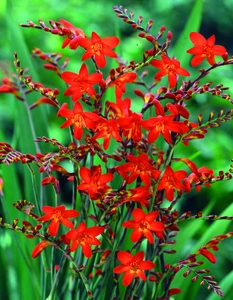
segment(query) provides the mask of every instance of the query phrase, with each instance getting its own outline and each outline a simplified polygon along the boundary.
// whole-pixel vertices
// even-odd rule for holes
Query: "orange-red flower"
[[[100,198],[101,196],[102,195],[106,193],[106,191],[110,189],[110,186],[107,185],[108,181],[109,182],[113,179],[113,175],[112,173],[100,174],[102,173],[101,166],[99,165],[97,166],[93,166],[89,169],[85,167],[81,167],[80,170],[81,183],[78,185],[77,189],[87,191],[89,195],[92,200],[96,200]]]
[[[85,223],[83,221],[78,227],[77,229],[73,229],[71,230],[66,234],[67,238],[71,240],[71,245],[69,250],[71,251],[71,252],[76,250],[77,249],[79,245],[81,245],[83,254],[88,258],[90,258],[92,254],[92,251],[90,245],[94,245],[97,246],[101,244],[101,242],[95,237],[103,233],[104,229],[103,227],[99,226],[95,226],[88,228],[87,228]]]
[[[139,203],[144,207],[149,204],[149,200],[148,202],[147,198],[152,195],[151,194],[147,187],[145,186],[142,186],[138,187],[131,189],[125,191],[125,190],[120,191],[121,204],[124,203],[128,202],[130,201]]]
[[[115,118],[122,118],[127,117],[133,114],[130,108],[131,106],[131,100],[130,98],[126,98],[123,100],[119,98],[116,98],[116,103],[107,101],[106,104],[109,109],[110,110],[112,114],[110,115],[113,116]]]
[[[132,139],[135,143],[139,143],[141,141],[142,135],[141,123],[142,119],[142,115],[137,113],[135,113],[133,112],[129,117],[119,118],[117,121],[121,130],[122,130],[122,135],[126,137],[129,141],[132,137]]]
[[[174,88],[176,85],[177,81],[177,77],[178,75],[185,76],[190,76],[190,73],[186,70],[184,68],[180,67],[180,62],[174,58],[170,59],[170,58],[164,55],[161,55],[162,61],[155,59],[150,62],[150,63],[153,67],[161,69],[156,74],[154,77],[156,80],[160,80],[162,76],[168,75],[168,80],[171,88]]]
[[[79,212],[74,210],[66,210],[65,206],[61,205],[61,206],[54,207],[48,206],[44,206],[43,205],[42,210],[45,214],[45,215],[41,217],[36,221],[42,222],[46,222],[51,221],[50,225],[48,227],[49,234],[52,236],[56,236],[57,233],[59,228],[60,224],[61,223],[67,227],[69,228],[73,228],[74,227],[72,223],[69,219],[69,218],[73,218],[79,216]]]
[[[50,245],[50,242],[48,241],[43,240],[43,242],[42,240],[39,244],[38,243],[35,247],[32,252],[32,258],[36,258],[44,249]]]
[[[216,263],[216,258],[214,254],[208,250],[204,248],[201,248],[199,251],[200,254],[205,257],[212,263]]]
[[[151,172],[155,170],[155,168],[150,164],[149,159],[147,154],[143,153],[137,157],[133,155],[127,155],[126,157],[128,161],[124,164],[116,167],[117,172],[126,180],[128,184],[130,184],[137,179],[138,175],[140,178],[144,183],[146,186],[150,186],[150,182]],[[127,174],[130,173],[129,175]]]
[[[188,131],[189,129],[183,122],[175,121],[173,121],[175,117],[175,115],[167,115],[169,116],[158,115],[157,117],[153,117],[147,120],[140,121],[143,128],[150,131],[148,135],[148,143],[152,143],[156,141],[160,134],[162,134],[166,142],[170,144],[172,143],[171,134],[171,132],[184,133]]]
[[[160,232],[164,230],[164,224],[160,222],[154,220],[158,217],[159,213],[158,211],[154,211],[147,214],[141,209],[137,208],[132,211],[132,215],[134,219],[134,220],[127,221],[122,223],[122,226],[128,228],[134,228],[133,233],[132,231],[131,238],[132,242],[136,242],[144,235],[151,244],[155,243],[154,242],[154,238],[152,233],[153,231],[156,235],[156,232]]]
[[[22,100],[24,99],[20,96],[19,90],[16,86],[15,84],[11,79],[7,78],[3,78],[2,81],[3,85],[0,86],[0,93],[9,93],[14,95],[17,99]]]
[[[196,253],[196,254],[200,254],[205,257],[212,263],[216,263],[216,259],[215,255],[211,252],[210,253],[209,249],[214,251],[218,251],[219,248],[218,247],[219,240],[215,239],[214,239],[205,244],[205,246],[199,249]]]
[[[82,105],[78,102],[77,101],[74,105],[74,110],[72,110],[68,109],[68,105],[67,103],[63,103],[59,110],[57,114],[57,116],[62,116],[68,119],[61,125],[61,128],[70,127],[68,126],[74,125],[74,137],[78,140],[82,139],[83,132],[83,128],[88,128],[95,129],[96,126],[94,122],[98,120],[99,120],[99,116],[97,114],[90,112],[83,112],[83,110]]]
[[[190,34],[190,38],[192,42],[194,45],[194,47],[186,51],[187,53],[191,54],[195,55],[194,56],[191,61],[191,65],[194,67],[197,66],[206,58],[208,62],[210,65],[214,65],[216,63],[215,60],[215,56],[221,56],[225,54],[226,52],[226,48],[220,45],[215,45],[215,35],[213,35],[207,39],[199,33],[197,32],[191,32]]]
[[[182,290],[178,288],[171,288],[173,289],[169,289],[168,294],[168,296],[172,296],[178,294],[182,292]]]
[[[188,189],[190,190],[193,183],[196,184],[207,181],[214,177],[214,173],[212,169],[209,169],[205,166],[204,166],[196,170],[198,171],[194,173],[192,173],[187,177],[186,184]],[[196,188],[197,191],[199,192],[201,189],[201,185],[197,185]],[[203,184],[208,187],[210,187],[210,184],[208,183]]]
[[[122,139],[119,133],[119,128],[116,120],[115,119],[109,120],[107,120],[103,118],[99,118],[95,131],[97,132],[94,136],[93,138],[96,139],[100,138],[104,138],[103,145],[104,149],[107,150],[109,146],[111,137],[113,137],[116,141],[121,142],[122,140]]]
[[[99,83],[102,79],[102,75],[99,73],[88,74],[88,70],[85,64],[82,64],[82,65],[78,74],[71,72],[63,72],[61,75],[62,78],[67,84],[72,85],[65,91],[64,95],[67,96],[71,96],[72,94],[72,100],[75,101],[79,100],[81,96],[85,93],[86,93],[91,96],[94,96],[96,93],[93,87],[92,86]]]
[[[76,49],[79,45],[80,39],[82,39],[86,37],[83,31],[79,28],[74,27],[71,23],[63,19],[60,19],[60,23],[65,27],[63,29],[62,27],[62,32],[66,35],[68,35],[64,41],[63,40],[62,48],[65,48],[68,44],[71,49]]]
[[[134,256],[129,253],[125,251],[119,251],[117,255],[118,260],[122,263],[118,266],[113,269],[113,272],[117,274],[125,273],[122,282],[124,286],[126,286],[130,285],[134,278],[135,277],[141,278],[142,280],[146,281],[146,277],[143,271],[144,270],[149,270],[155,267],[154,263],[150,261],[143,261],[144,255],[144,251],[141,251],[134,255]]]
[[[118,77],[112,82],[110,83],[109,87],[117,86],[116,87],[115,91],[116,97],[121,98],[124,92],[125,94],[126,90],[126,83],[134,82],[137,77],[137,74],[133,72],[128,72]],[[111,79],[109,78],[105,81],[107,82]]]
[[[118,38],[114,36],[110,37],[100,38],[98,34],[94,32],[92,32],[92,36],[90,41],[88,38],[81,39],[79,43],[82,47],[86,49],[86,51],[83,56],[81,60],[85,60],[93,56],[96,62],[96,65],[100,68],[104,68],[106,64],[106,61],[105,56],[110,56],[108,57],[116,58],[117,57],[116,53],[111,49],[114,48],[119,44],[119,40]]]
[[[165,194],[168,200],[171,201],[173,200],[174,196],[174,191],[175,189],[179,191],[182,190],[186,190],[186,189],[185,185],[180,181],[187,177],[187,172],[183,171],[184,170],[176,171],[176,172],[168,165],[163,176],[159,182],[157,190],[161,190],[165,189]]]
[[[47,176],[49,177],[45,177],[42,181],[41,184],[44,185],[52,184],[54,187],[57,193],[61,192],[60,191],[60,185],[58,180],[53,176]]]

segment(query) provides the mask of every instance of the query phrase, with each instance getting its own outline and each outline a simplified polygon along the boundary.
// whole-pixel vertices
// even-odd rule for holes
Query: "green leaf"
[[[189,36],[190,32],[195,31],[199,31],[201,23],[202,16],[203,0],[196,0],[188,20],[176,43],[176,44],[173,49],[174,56],[178,59],[181,64],[182,67],[186,68],[189,64],[190,59],[190,55],[184,52],[190,48],[192,44],[189,38]]]

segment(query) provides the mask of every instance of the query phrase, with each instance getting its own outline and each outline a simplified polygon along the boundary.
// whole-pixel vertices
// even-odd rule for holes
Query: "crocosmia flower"
[[[35,258],[40,255],[41,252],[50,245],[50,242],[48,241],[43,240],[43,242],[42,240],[39,244],[38,243],[35,247],[32,252],[32,258]]]
[[[161,55],[162,61],[160,60],[155,59],[150,62],[151,65],[156,68],[160,69],[156,74],[154,77],[156,80],[160,80],[162,76],[168,75],[168,80],[171,88],[174,88],[176,85],[177,81],[177,77],[178,75],[185,76],[190,76],[190,73],[186,70],[184,68],[180,67],[180,62],[174,58],[170,59],[170,58],[164,55]]]
[[[108,56],[112,58],[116,58],[117,54],[111,49],[114,48],[119,44],[119,40],[118,38],[114,36],[110,37],[100,38],[98,34],[94,32],[92,32],[92,36],[90,41],[88,38],[85,38],[80,40],[80,44],[84,49],[85,47],[86,51],[83,56],[81,60],[85,60],[93,56],[96,62],[96,65],[100,68],[104,68],[106,64],[106,61],[105,56]]]
[[[99,118],[97,114],[90,112],[83,112],[83,108],[79,102],[76,102],[73,110],[68,109],[68,105],[67,103],[63,103],[58,112],[57,115],[60,116],[67,118],[67,119],[61,126],[61,128],[65,128],[74,125],[74,137],[78,140],[82,139],[83,132],[83,128],[87,128],[94,129],[96,126],[94,122],[98,120]]]
[[[111,173],[102,174],[102,170],[100,165],[96,166],[93,166],[89,169],[85,167],[81,167],[80,170],[81,183],[78,185],[77,189],[80,190],[87,191],[89,195],[92,200],[96,200],[98,199],[110,189],[110,186],[107,185],[108,182],[112,181],[113,177],[113,174]]]
[[[65,206],[61,204],[61,206],[54,207],[48,206],[44,206],[43,205],[42,210],[45,214],[45,215],[37,219],[37,221],[42,222],[46,222],[51,221],[50,225],[48,227],[49,234],[52,236],[56,236],[57,233],[59,228],[60,224],[61,223],[67,227],[72,229],[74,227],[72,222],[68,218],[73,218],[79,216],[79,212],[75,210],[66,210]]]
[[[134,278],[134,277],[138,277],[145,281],[146,281],[146,277],[143,271],[144,270],[148,270],[152,269],[156,266],[153,262],[149,261],[143,261],[144,255],[144,251],[141,251],[134,255],[134,256],[129,253],[125,251],[119,251],[117,255],[118,260],[122,263],[118,266],[113,269],[113,272],[117,274],[125,273],[122,281],[124,286],[126,286],[130,285]]]
[[[141,209],[137,208],[132,211],[132,215],[134,219],[134,220],[127,221],[122,223],[122,226],[128,228],[132,228],[134,229],[132,235],[131,233],[131,238],[132,242],[136,242],[144,235],[151,244],[155,243],[154,242],[154,238],[152,232],[155,232],[160,231],[160,232],[164,230],[164,224],[160,222],[154,220],[158,217],[159,213],[158,211],[154,211],[147,214]]]
[[[64,41],[63,40],[62,48],[65,48],[68,44],[70,48],[74,50],[79,46],[79,42],[81,38],[82,39],[86,37],[84,33],[80,28],[76,28],[74,25],[67,21],[63,19],[60,19],[60,22],[64,27],[62,30],[64,34],[68,35]]]
[[[198,66],[202,61],[206,58],[208,62],[211,66],[215,64],[215,56],[221,56],[225,54],[226,52],[226,48],[220,45],[215,45],[215,35],[213,35],[207,39],[199,33],[197,32],[191,32],[190,34],[190,38],[192,42],[194,45],[194,47],[186,51],[188,52],[186,53],[193,54],[194,56],[191,61],[191,65],[194,67]]]
[[[122,96],[126,91],[126,83],[134,82],[137,77],[137,74],[133,72],[128,72],[118,77],[113,81],[109,84],[109,87],[113,87],[114,86],[116,87],[115,91],[116,97],[121,98]],[[107,81],[111,79],[107,79],[106,82],[109,82]]]
[[[72,96],[72,100],[75,101],[79,100],[84,93],[86,93],[91,96],[95,95],[96,93],[93,87],[93,85],[98,84],[102,79],[102,75],[99,73],[88,74],[88,70],[85,64],[82,64],[82,65],[78,74],[71,72],[63,72],[61,75],[62,78],[67,84],[72,85],[65,91],[64,95],[67,96]]]
[[[183,122],[177,121],[173,121],[175,117],[175,115],[170,115],[166,116],[158,115],[157,117],[153,117],[146,120],[141,121],[141,126],[145,129],[150,131],[148,134],[148,142],[151,143],[155,142],[158,138],[161,133],[167,143],[172,144],[171,132],[184,133],[188,131],[189,129]]]
[[[117,172],[127,181],[127,184],[131,184],[133,182],[139,177],[143,181],[145,185],[149,186],[151,181],[150,182],[151,172],[156,169],[151,165],[151,164],[149,160],[148,155],[144,153],[143,153],[138,156],[136,156],[128,154],[126,157],[128,161],[126,163],[116,167]]]
[[[77,249],[79,245],[81,245],[83,254],[88,258],[90,258],[92,254],[92,251],[90,245],[94,245],[97,246],[101,244],[101,243],[96,237],[104,232],[104,228],[100,226],[95,226],[88,228],[87,228],[85,223],[83,222],[77,227],[79,228],[71,230],[66,234],[67,238],[71,240],[71,245],[69,250],[71,251],[71,252],[76,250]]]
[[[186,188],[184,184],[180,181],[187,177],[187,172],[183,171],[184,170],[175,171],[168,165],[166,168],[166,169],[163,176],[159,182],[157,190],[161,190],[165,189],[165,194],[168,200],[171,201],[173,200],[174,196],[174,191],[175,189],[179,191],[182,190],[186,190]]]

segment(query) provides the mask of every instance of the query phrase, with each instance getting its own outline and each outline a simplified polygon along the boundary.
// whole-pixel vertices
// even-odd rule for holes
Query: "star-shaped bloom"
[[[178,75],[185,76],[190,76],[190,73],[186,70],[180,66],[180,62],[174,58],[171,59],[165,55],[161,55],[162,61],[160,60],[155,59],[150,62],[151,65],[156,68],[160,69],[156,74],[154,77],[156,80],[160,80],[162,76],[168,75],[168,80],[171,88],[173,88],[176,86],[177,80]]]
[[[157,190],[161,190],[165,189],[165,194],[168,200],[171,201],[173,200],[174,196],[174,190],[176,189],[178,192],[182,190],[186,190],[186,188],[184,184],[180,181],[187,177],[187,172],[186,172],[182,170],[177,171],[173,171],[173,170],[170,165],[168,165],[163,175],[163,176],[159,182]]]
[[[82,65],[78,74],[71,72],[68,71],[61,74],[62,79],[68,84],[70,85],[63,95],[68,96],[72,96],[72,100],[75,101],[79,100],[84,93],[86,93],[91,96],[94,96],[96,93],[93,87],[93,85],[98,84],[102,79],[102,75],[99,73],[88,74],[88,70],[85,64],[82,64]]]
[[[137,208],[132,211],[132,215],[134,219],[134,220],[127,221],[122,223],[122,226],[128,228],[132,228],[134,229],[132,235],[131,233],[131,238],[132,242],[136,242],[144,235],[151,244],[155,243],[154,242],[154,238],[152,234],[153,231],[156,235],[156,232],[160,232],[164,230],[164,226],[163,222],[153,221],[158,217],[159,213],[158,211],[154,211],[147,214],[141,209]]]
[[[83,132],[83,128],[89,128],[94,129],[96,126],[94,122],[98,120],[99,118],[97,114],[90,112],[84,112],[82,107],[80,103],[76,102],[73,110],[68,109],[68,105],[67,103],[63,103],[59,110],[57,115],[60,116],[67,118],[67,119],[61,126],[61,128],[70,127],[68,126],[74,125],[74,137],[78,140],[82,139]]]
[[[104,68],[106,64],[106,60],[105,56],[108,56],[112,58],[116,58],[117,54],[111,49],[114,48],[119,44],[119,40],[118,38],[114,36],[102,38],[96,33],[92,31],[92,36],[90,40],[86,38],[80,40],[80,44],[84,49],[85,47],[86,51],[83,56],[81,60],[85,60],[91,57],[95,58],[96,65],[100,68]]]
[[[95,237],[103,233],[104,229],[103,227],[99,226],[95,226],[88,228],[86,226],[85,222],[82,222],[78,227],[77,229],[73,229],[69,231],[66,235],[66,236],[71,242],[70,250],[71,252],[76,250],[77,249],[79,245],[81,245],[83,254],[88,258],[90,258],[92,254],[92,251],[90,245],[94,245],[97,246],[101,244],[101,242]]]
[[[79,212],[75,210],[66,210],[65,206],[61,204],[61,206],[54,207],[48,206],[44,206],[43,205],[42,210],[45,214],[45,215],[37,219],[37,221],[42,222],[46,222],[51,221],[50,225],[48,227],[49,234],[52,236],[56,236],[58,230],[61,223],[67,227],[72,229],[74,227],[72,222],[68,218],[73,218],[79,216]]]
[[[210,65],[214,65],[216,63],[215,60],[215,56],[221,56],[225,54],[227,52],[225,47],[224,47],[220,45],[215,45],[215,35],[213,35],[207,39],[199,33],[197,32],[191,32],[190,34],[190,38],[192,42],[194,45],[194,47],[186,51],[187,53],[191,54],[195,55],[194,56],[191,61],[191,65],[194,67],[198,66],[202,61],[206,58],[208,62]]]
[[[144,270],[149,270],[155,267],[154,263],[150,261],[143,261],[144,255],[144,251],[141,251],[134,255],[134,256],[129,253],[125,251],[119,251],[117,255],[118,260],[122,263],[118,266],[113,269],[113,272],[117,274],[125,273],[122,281],[124,286],[126,286],[130,285],[134,278],[135,277],[141,278],[142,280],[146,281],[146,277],[143,271]]]

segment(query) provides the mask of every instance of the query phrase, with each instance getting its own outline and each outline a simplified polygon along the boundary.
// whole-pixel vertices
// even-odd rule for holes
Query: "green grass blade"
[[[183,54],[184,52],[190,48],[191,48],[192,44],[189,38],[189,36],[190,32],[195,31],[199,31],[201,23],[202,15],[203,0],[194,0],[194,5],[188,20],[175,45],[173,49],[174,56],[178,59],[181,64],[182,67],[186,68],[189,64],[190,59],[190,55],[188,54]]]

